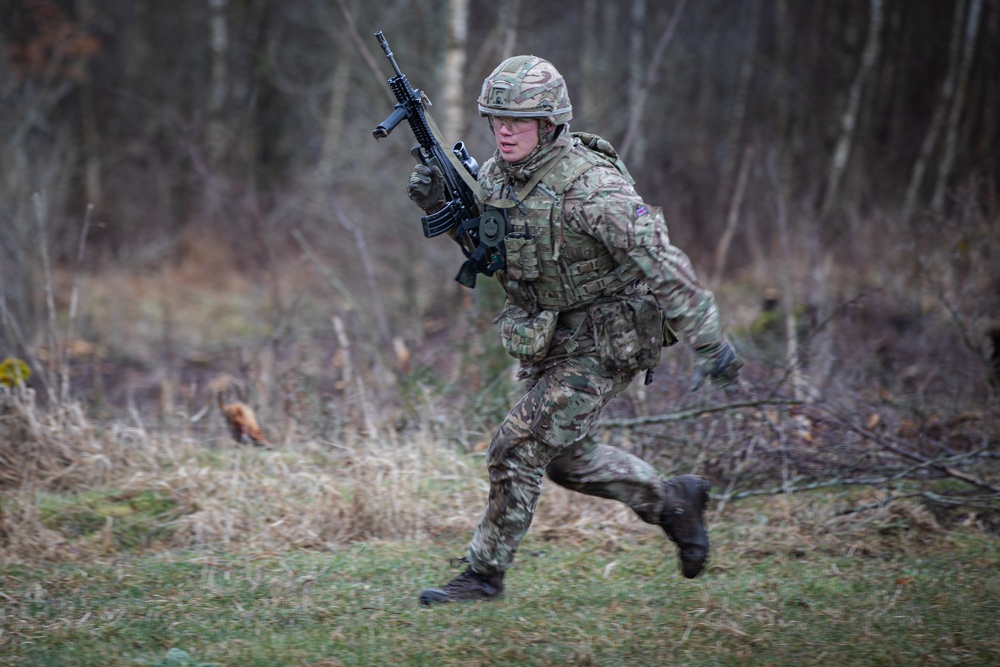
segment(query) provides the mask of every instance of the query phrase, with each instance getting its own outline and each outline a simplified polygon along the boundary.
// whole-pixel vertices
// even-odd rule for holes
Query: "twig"
[[[898,476],[888,476],[873,478],[835,478],[802,485],[784,485],[767,489],[755,489],[737,492],[729,495],[729,499],[735,500],[748,497],[796,493],[824,488],[851,486],[868,486],[888,483],[896,480]]]
[[[348,7],[343,0],[338,0],[337,4],[345,24],[347,28],[346,32],[354,43],[362,59],[370,70],[375,74],[376,80],[384,80],[385,76],[371,54],[372,48],[362,39],[356,22]],[[385,86],[381,86],[380,90],[384,91],[391,103],[395,103],[396,101]],[[338,27],[338,32],[344,28]]]
[[[857,304],[870,293],[880,290],[863,290],[854,297],[837,305],[828,316],[823,319],[809,332],[804,341],[806,345],[810,344],[813,338],[820,333],[845,309],[850,306]],[[782,375],[767,394],[766,399],[773,398],[792,372],[792,366],[786,366]]]
[[[388,346],[391,342],[391,335],[385,310],[379,289],[375,269],[365,239],[362,228],[352,221],[333,197],[329,197],[329,204],[342,227],[352,235],[359,254],[370,292],[368,295],[375,310],[375,317],[382,342]]]
[[[91,203],[87,205],[82,228],[78,244],[74,279],[72,287],[67,329],[67,340],[71,346],[75,333],[75,327],[79,298],[81,275],[87,237],[94,205]],[[62,381],[60,389],[60,399],[66,402],[69,398],[69,381],[70,377],[69,360],[69,352],[68,347],[64,351],[63,362]]]
[[[898,455],[921,463],[956,479],[989,491],[1000,494],[1000,488],[990,483],[946,465],[940,460],[930,459],[903,447],[904,443],[890,436],[883,436],[868,429],[860,426],[847,419],[828,410],[823,411],[854,432],[876,443],[884,449]]]
[[[799,345],[794,307],[794,299],[792,293],[792,281],[788,266],[792,256],[785,202],[785,192],[780,181],[776,164],[775,154],[772,150],[767,159],[768,171],[775,193],[779,234],[783,255],[779,268],[782,285],[781,292],[784,312],[788,370],[792,379],[792,392],[795,400],[802,400],[810,395],[799,355]]]
[[[39,229],[40,240],[39,244],[44,276],[44,287],[48,321],[47,334],[49,350],[45,374],[48,376],[45,383],[50,403],[55,404],[57,399],[53,392],[53,386],[56,374],[56,360],[59,356],[58,349],[59,342],[56,327],[56,317],[54,301],[54,292],[52,272],[48,249],[48,238],[46,226],[47,210],[45,199],[43,193],[35,192],[32,197],[36,219]]]
[[[765,411],[764,417],[777,437],[780,448],[781,458],[782,464],[781,468],[782,478],[782,488],[787,489],[790,485],[788,477],[788,455],[787,457],[788,448],[786,442],[785,434],[782,428]]]
[[[298,229],[292,229],[291,233],[303,252],[317,270],[330,284],[348,303],[348,309],[356,309],[363,312],[357,300],[350,291],[344,284],[327,266],[323,264],[315,254],[301,233]]]
[[[729,411],[734,409],[767,405],[797,405],[803,402],[792,400],[766,400],[745,401],[707,407],[660,415],[629,418],[608,419],[599,421],[599,426],[608,426],[629,427],[646,424],[686,420],[706,414]]]
[[[858,506],[839,512],[840,515],[844,516],[858,513],[872,509],[886,507],[893,502],[897,500],[917,497],[922,498],[938,504],[959,507],[977,506],[986,509],[996,509],[993,507],[988,507],[971,503],[964,499],[959,499],[943,496],[927,491],[920,491],[911,493],[895,495],[876,502]],[[977,498],[981,500],[1000,499],[1000,494],[983,498]]]
[[[745,454],[742,460],[730,480],[726,490],[720,499],[712,519],[711,524],[713,526],[718,522],[725,507],[732,498],[732,490],[742,472],[749,463],[758,440],[759,432],[755,432],[751,438]]]

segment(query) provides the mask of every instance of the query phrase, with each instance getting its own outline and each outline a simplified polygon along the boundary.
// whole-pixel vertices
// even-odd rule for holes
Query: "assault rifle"
[[[492,207],[483,212],[483,193],[477,182],[478,164],[461,141],[454,144],[449,152],[444,149],[441,133],[427,109],[431,103],[424,93],[412,87],[398,65],[383,33],[380,31],[374,34],[396,74],[387,81],[397,100],[394,111],[371,132],[376,140],[387,137],[399,123],[406,119],[419,145],[410,149],[413,156],[423,164],[440,170],[445,184],[445,205],[439,210],[421,218],[425,238],[432,238],[450,231],[467,259],[455,279],[468,288],[474,288],[477,272],[489,275],[504,265],[503,239],[506,225],[506,215]]]

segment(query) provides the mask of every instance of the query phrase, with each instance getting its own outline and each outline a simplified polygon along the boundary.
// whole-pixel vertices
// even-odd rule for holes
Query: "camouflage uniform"
[[[507,210],[509,226],[504,241],[507,266],[495,273],[509,300],[498,320],[504,348],[522,361],[520,375],[531,387],[506,416],[489,446],[487,460],[490,482],[489,501],[466,553],[469,568],[444,588],[423,590],[421,603],[495,597],[502,591],[504,574],[532,520],[545,472],[557,484],[589,495],[618,500],[630,506],[643,521],[660,525],[678,546],[685,576],[698,576],[709,551],[703,516],[709,484],[700,478],[685,476],[664,482],[648,463],[618,448],[596,442],[591,433],[607,403],[625,389],[639,372],[657,366],[661,348],[682,338],[696,350],[696,377],[708,376],[721,385],[734,382],[740,363],[721,333],[714,296],[696,278],[686,255],[671,244],[661,210],[643,203],[612,146],[595,135],[569,133],[571,108],[563,79],[551,64],[531,55],[507,59],[485,80],[478,109],[492,118],[540,118],[538,145],[516,164],[505,161],[500,150],[478,171],[485,205]],[[440,205],[441,188],[428,168],[416,167],[407,192],[426,211]]]
[[[559,310],[561,321],[574,323],[566,314],[579,313],[596,302],[651,291],[661,305],[672,328],[697,348],[722,338],[714,296],[697,281],[686,255],[670,243],[661,211],[645,204],[607,155],[589,149],[579,137],[563,134],[520,165],[510,165],[496,156],[481,168],[480,183],[491,199],[498,199],[518,188],[557,154],[561,164],[550,168],[549,175],[519,205],[508,210],[514,233],[523,232],[526,224],[537,241],[538,273],[541,281],[512,281],[510,273],[521,273],[517,255],[508,253],[508,268],[497,275],[513,304]],[[603,368],[585,324],[579,334],[576,327],[558,325],[544,359],[522,362],[521,375],[534,383],[526,395],[514,406],[500,426],[488,449],[490,500],[466,554],[472,569],[480,573],[502,572],[511,564],[518,545],[529,527],[540,492],[543,471],[557,484],[583,493],[623,501],[648,523],[658,524],[665,500],[659,474],[648,463],[618,448],[595,442],[590,433],[606,404],[625,389],[639,371],[609,372]],[[556,289],[554,283],[572,283],[566,269],[587,261],[597,267],[588,283],[612,276],[607,289],[590,293]],[[563,189],[561,212],[548,221],[554,200],[549,191]],[[571,184],[558,183],[560,174],[576,175]]]

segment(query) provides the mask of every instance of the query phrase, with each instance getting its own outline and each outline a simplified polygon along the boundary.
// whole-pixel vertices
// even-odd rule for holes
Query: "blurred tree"
[[[857,121],[866,85],[875,67],[881,47],[881,34],[884,12],[883,0],[870,0],[870,10],[868,34],[859,67],[850,88],[847,104],[840,121],[840,135],[833,153],[828,173],[827,183],[821,208],[821,214],[825,217],[839,200],[841,182],[857,136]]]
[[[406,198],[380,196],[405,179],[411,163],[405,132],[391,137],[395,150],[377,149],[370,128],[387,114],[384,64],[371,35],[385,29],[413,82],[441,104],[438,115],[450,137],[463,138],[480,161],[493,151],[473,109],[479,82],[504,56],[532,52],[554,61],[571,86],[576,129],[600,132],[625,154],[645,196],[664,204],[693,253],[717,250],[747,142],[756,146],[744,181],[746,211],[762,211],[770,196],[759,161],[777,149],[777,171],[790,208],[806,201],[853,216],[875,208],[912,215],[925,197],[940,208],[954,189],[978,179],[981,196],[999,190],[1000,60],[993,46],[1000,37],[1000,2],[912,3],[905,0],[847,0],[837,3],[798,3],[782,0],[614,3],[584,0],[575,11],[559,0],[401,0],[367,4],[353,0],[212,0],[158,4],[145,0],[10,0],[0,4],[0,184],[0,232],[9,303],[26,300],[12,295],[15,238],[31,239],[25,196],[44,187],[51,205],[55,242],[74,237],[59,232],[78,221],[82,202],[99,201],[94,237],[98,251],[152,266],[184,249],[185,233],[221,232],[244,238],[265,219],[329,222],[329,213],[311,208],[318,185],[327,198],[335,193],[348,215],[379,209],[364,225],[374,266],[420,236]],[[427,243],[405,248],[418,262],[436,263],[455,248]],[[336,247],[332,236],[327,242],[347,271],[363,274],[356,253]],[[732,232],[728,263],[738,267],[746,225]],[[756,232],[765,251],[777,234],[765,215]],[[275,224],[267,229],[271,247],[288,233]],[[827,225],[820,230],[831,242],[843,226]],[[65,259],[74,243],[68,241],[54,256]]]

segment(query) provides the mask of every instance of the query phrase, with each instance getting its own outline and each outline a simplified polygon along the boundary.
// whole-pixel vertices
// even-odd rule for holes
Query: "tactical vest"
[[[575,134],[570,148],[539,168],[546,172],[532,190],[508,209],[511,230],[505,239],[507,267],[496,274],[511,300],[530,313],[545,309],[562,313],[584,309],[605,296],[613,295],[636,281],[638,277],[634,272],[620,269],[606,247],[596,238],[573,230],[563,219],[564,193],[588,170],[602,165],[617,168],[630,183],[631,178],[620,163],[613,160],[617,155],[600,152],[599,143],[610,146],[592,135],[583,135],[586,144]],[[503,190],[503,178],[497,169],[497,180],[484,182],[488,196],[486,204],[512,194]]]

